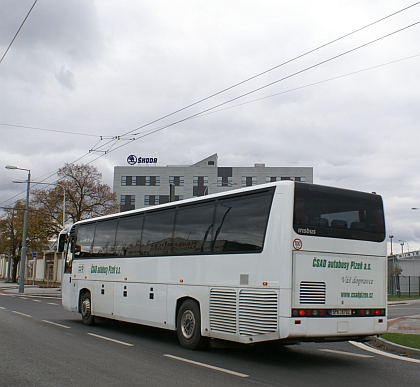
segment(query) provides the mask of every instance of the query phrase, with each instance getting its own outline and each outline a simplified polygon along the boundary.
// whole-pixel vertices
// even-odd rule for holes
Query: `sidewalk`
[[[406,301],[394,301],[388,302],[388,305],[394,305],[401,304],[414,305],[418,306],[418,314],[416,315],[405,317],[401,317],[394,319],[388,321],[388,332],[402,333],[409,334],[420,334],[420,300],[408,300]]]
[[[46,284],[24,285],[24,293],[19,293],[19,285],[16,283],[7,283],[5,279],[0,279],[0,293],[11,294],[17,294],[34,296],[53,297],[57,298],[61,298],[61,286],[50,287],[46,287]]]

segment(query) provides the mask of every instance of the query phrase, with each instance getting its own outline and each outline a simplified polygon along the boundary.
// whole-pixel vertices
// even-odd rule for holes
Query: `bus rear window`
[[[296,234],[336,238],[361,240],[379,242],[385,240],[385,231],[382,198],[378,195],[348,190],[301,183],[295,183],[294,214],[293,226]]]

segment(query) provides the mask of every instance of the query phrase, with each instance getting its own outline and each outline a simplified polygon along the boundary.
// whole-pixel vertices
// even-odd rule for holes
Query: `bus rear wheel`
[[[179,309],[177,316],[177,334],[179,342],[183,348],[194,350],[206,348],[210,342],[209,338],[201,336],[201,321],[200,310],[197,302],[190,300],[184,301]]]
[[[90,292],[84,292],[81,297],[80,310],[82,317],[82,322],[86,325],[94,325],[95,322],[94,317],[92,314],[91,299],[91,297]]]

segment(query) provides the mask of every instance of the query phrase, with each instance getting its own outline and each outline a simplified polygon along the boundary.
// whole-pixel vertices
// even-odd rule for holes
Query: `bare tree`
[[[49,236],[53,236],[58,234],[62,230],[65,223],[63,220],[63,206],[64,192],[62,187],[51,184],[50,188],[39,190],[34,190],[31,195],[32,199],[31,203],[33,207],[37,209],[37,211],[41,212],[48,223],[49,229]]]
[[[63,204],[65,191],[65,204],[66,220],[76,221],[92,217],[110,214],[120,210],[115,195],[107,184],[101,184],[102,174],[98,172],[97,168],[89,165],[66,164],[58,172],[59,181],[50,188],[32,191],[28,215],[27,243],[28,251],[41,251],[48,247],[49,240],[58,234],[63,226]],[[16,202],[15,206],[0,217],[0,252],[10,255],[13,260],[13,281],[16,277],[16,266],[20,259],[20,254],[22,246],[23,222],[25,204],[23,200]]]
[[[13,263],[11,277],[12,282],[16,282],[16,273],[17,263],[20,261],[21,255],[24,218],[25,202],[22,200],[16,202],[15,207],[6,210],[0,220],[0,252],[10,255]],[[29,210],[27,234],[27,240],[26,240],[28,251],[41,251],[47,248],[48,244],[48,239],[51,234],[51,228],[48,220],[42,211],[37,211],[31,204]]]
[[[114,213],[119,211],[119,206],[114,192],[112,193],[110,187],[105,184],[101,184],[102,174],[98,172],[97,168],[89,165],[64,164],[66,165],[58,171],[59,182],[66,190],[66,212],[72,220],[74,222],[84,219]]]

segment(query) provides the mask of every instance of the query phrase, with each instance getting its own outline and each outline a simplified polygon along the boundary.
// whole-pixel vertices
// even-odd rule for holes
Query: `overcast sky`
[[[270,166],[309,166],[314,168],[314,183],[382,194],[386,208],[387,233],[394,235],[394,251],[401,252],[400,240],[405,241],[404,251],[420,249],[420,212],[410,208],[420,206],[419,124],[420,120],[420,61],[419,28],[420,14],[419,4],[295,60],[291,60],[416,3],[412,0],[333,0],[329,1],[243,0],[155,0],[151,1],[129,0],[39,0],[36,4],[0,65],[0,166],[13,165],[31,170],[33,180],[38,181],[52,175],[66,163],[92,163],[103,175],[103,182],[112,186],[113,166],[126,164],[128,154],[158,157],[158,165],[191,164],[217,152],[220,166],[253,166],[256,162]],[[34,2],[30,0],[0,0],[0,58],[4,54]],[[26,178],[26,171],[12,171],[0,167],[0,206],[9,206],[25,196],[25,187],[11,181]],[[149,123],[276,66],[277,68],[192,107],[145,127]],[[272,85],[209,111],[206,115],[182,122],[151,134],[153,130],[184,119],[262,87]]]

